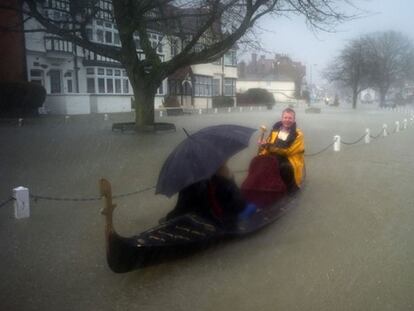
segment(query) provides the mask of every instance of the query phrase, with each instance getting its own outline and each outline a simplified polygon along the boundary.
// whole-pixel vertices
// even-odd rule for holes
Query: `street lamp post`
[[[309,107],[310,105],[312,100],[313,90],[313,85],[312,76],[313,66],[317,66],[317,64],[312,64],[311,62],[310,67],[310,71],[309,88]]]

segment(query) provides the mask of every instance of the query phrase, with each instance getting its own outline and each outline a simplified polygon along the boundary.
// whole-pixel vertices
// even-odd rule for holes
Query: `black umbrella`
[[[164,194],[170,197],[171,196],[187,186],[199,181],[210,178],[227,159],[248,146],[250,138],[256,129],[235,125],[218,125],[205,128],[191,135],[186,132],[188,137],[176,147],[168,157],[161,170],[156,187],[156,193]]]

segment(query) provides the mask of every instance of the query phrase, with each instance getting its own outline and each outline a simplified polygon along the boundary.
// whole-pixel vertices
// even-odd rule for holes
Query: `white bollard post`
[[[19,118],[18,121],[18,125],[20,128],[23,124],[23,118]]]
[[[250,111],[254,110],[253,109],[252,105],[251,107],[250,105]]]
[[[243,108],[241,107],[239,107],[239,112],[242,112],[243,110]]]
[[[407,124],[408,120],[405,118],[403,121],[403,128],[404,130],[407,129]]]
[[[14,203],[15,218],[18,219],[26,218],[30,217],[30,206],[29,193],[29,189],[24,187],[19,186],[21,187],[14,188],[13,191],[13,196],[15,200]]]
[[[67,123],[69,121],[70,117],[71,116],[66,115],[65,118],[65,123]]]
[[[228,111],[229,114],[231,112],[231,108],[229,106]]]
[[[384,137],[388,135],[387,128],[388,127],[387,124],[383,124],[383,135]]]
[[[259,106],[259,111],[261,111],[261,106]]]
[[[202,113],[202,109],[199,109],[199,115],[203,114]]]
[[[163,112],[161,109],[159,112],[159,117],[162,118],[163,116]]]
[[[214,108],[214,113],[217,114],[218,113],[218,109],[216,108]]]
[[[339,152],[340,150],[341,139],[339,135],[335,135],[334,138],[334,150],[335,152]]]
[[[104,114],[104,120],[107,121],[108,119],[108,114]]]
[[[399,132],[400,130],[400,125],[399,121],[396,121],[395,124],[395,132]]]
[[[370,130],[368,127],[365,132],[366,132],[365,137],[365,143],[368,144],[370,143]]]

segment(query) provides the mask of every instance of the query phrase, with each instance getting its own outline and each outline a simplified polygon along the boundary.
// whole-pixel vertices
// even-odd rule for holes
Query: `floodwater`
[[[99,213],[100,201],[31,200],[31,217],[23,220],[14,220],[12,203],[0,208],[0,310],[216,310],[414,310],[414,197],[412,183],[414,179],[414,126],[410,123],[411,111],[384,111],[369,107],[355,111],[345,108],[322,107],[321,114],[305,113],[304,107],[297,107],[297,121],[305,134],[306,154],[316,153],[332,143],[334,135],[340,135],[344,142],[355,142],[370,128],[372,136],[380,133],[385,122],[392,132],[396,122],[407,118],[409,124],[406,130],[376,139],[369,144],[341,145],[341,152],[333,152],[332,147],[318,155],[306,157],[307,175],[306,184],[290,212],[274,224],[247,238],[219,244],[192,256],[121,275],[113,274],[106,265],[103,232],[104,219]],[[22,185],[30,189],[31,194],[59,198],[98,198],[98,180],[103,176],[111,180],[114,194],[127,193],[155,185],[160,168],[168,154],[185,136],[182,127],[193,132],[207,125],[229,123],[258,127],[263,123],[269,127],[278,118],[282,107],[269,111],[238,112],[161,118],[163,122],[175,122],[178,132],[155,134],[111,133],[111,122],[132,120],[131,114],[110,115],[108,122],[101,116],[50,117],[28,121],[21,127],[3,121],[0,125],[0,203],[10,197],[12,188]],[[157,197],[153,190],[116,200],[115,226],[122,235],[132,235],[151,227],[175,204],[175,198]],[[251,147],[230,160],[229,165],[235,171],[245,170],[256,151],[257,134],[251,141]],[[236,178],[240,182],[245,176],[241,172]]]

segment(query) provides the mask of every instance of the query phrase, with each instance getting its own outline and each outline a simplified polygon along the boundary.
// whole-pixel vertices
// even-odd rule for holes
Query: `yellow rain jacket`
[[[287,147],[277,147],[275,144],[278,137],[279,131],[278,129],[273,129],[269,135],[266,141],[268,144],[259,151],[259,155],[278,155],[286,157],[291,164],[293,168],[294,176],[296,184],[300,188],[302,181],[304,173],[304,139],[303,132],[299,129],[295,129],[296,133],[296,137],[291,144]]]

